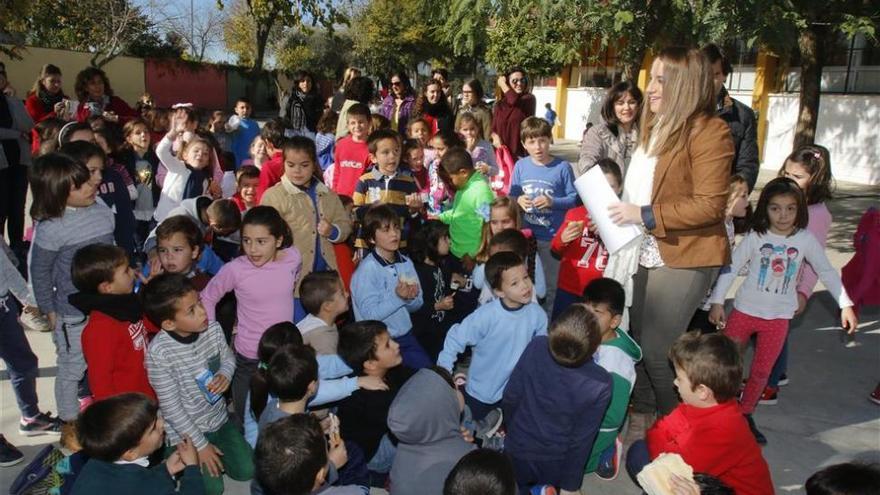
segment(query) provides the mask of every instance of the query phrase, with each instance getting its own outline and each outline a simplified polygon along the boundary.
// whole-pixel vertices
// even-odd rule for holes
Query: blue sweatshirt
[[[512,177],[509,195],[515,199],[522,195],[526,195],[532,200],[542,195],[552,197],[552,205],[550,209],[540,209],[532,208],[524,212],[523,218],[532,230],[536,239],[540,241],[551,241],[564,219],[565,213],[576,205],[578,199],[574,184],[575,180],[570,162],[555,157],[548,165],[539,165],[528,156],[517,160]]]
[[[607,371],[590,359],[580,367],[570,368],[559,365],[550,354],[548,337],[536,337],[528,346],[519,359],[504,392],[502,405],[507,432],[504,451],[515,459],[526,461],[558,461],[561,473],[560,488],[573,491],[580,488],[586,463],[612,394],[612,379]]]
[[[396,260],[390,264],[374,251],[370,251],[359,264],[351,280],[352,305],[356,321],[369,320],[379,320],[386,324],[390,335],[394,338],[402,336],[410,332],[412,324],[409,312],[416,312],[424,304],[421,288],[417,297],[409,301],[400,298],[395,291],[401,275],[418,284],[418,275],[411,260],[400,253],[396,253]]]
[[[499,298],[478,308],[459,324],[452,327],[446,337],[443,350],[438,357],[438,365],[452,372],[457,356],[469,346],[473,347],[472,359],[468,372],[466,391],[472,397],[486,404],[492,404],[501,400],[504,389],[518,359],[531,340],[538,335],[546,335],[548,322],[546,312],[536,303],[531,303],[514,310],[507,308]]]
[[[238,129],[233,133],[232,142],[232,151],[235,157],[235,164],[236,170],[240,167],[243,161],[250,158],[250,147],[255,138],[260,135],[260,127],[258,122],[249,118],[241,118]]]

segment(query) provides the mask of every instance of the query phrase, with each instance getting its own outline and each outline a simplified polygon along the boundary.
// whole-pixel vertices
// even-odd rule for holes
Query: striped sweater
[[[71,266],[74,255],[78,249],[90,244],[99,243],[114,244],[114,217],[112,212],[106,205],[95,203],[90,206],[81,208],[67,208],[61,217],[40,221],[36,224],[30,259],[30,280],[38,306],[44,314],[56,312],[59,316],[86,317],[68,302],[68,296],[77,291],[73,284],[71,276]]]
[[[204,332],[195,334],[189,338],[183,338],[165,331],[160,332],[150,344],[146,358],[146,363],[149,380],[159,399],[159,405],[166,423],[167,444],[176,445],[184,435],[189,435],[197,449],[201,449],[209,443],[204,434],[217,431],[228,419],[225,402],[221,399],[212,405],[196,383],[196,377],[207,369],[224,376],[231,381],[235,368],[235,357],[227,345],[220,325],[212,321]]]
[[[367,210],[374,204],[379,203],[392,207],[401,219],[401,247],[405,247],[409,232],[409,220],[411,216],[410,210],[406,203],[406,197],[411,194],[419,192],[419,185],[411,174],[399,171],[390,176],[384,175],[376,167],[360,176],[356,184],[352,198],[357,218],[362,221]],[[365,248],[369,246],[359,232],[355,244],[357,248]]]

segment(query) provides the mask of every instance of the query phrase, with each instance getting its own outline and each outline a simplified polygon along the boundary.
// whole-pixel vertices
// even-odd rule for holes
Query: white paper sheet
[[[616,195],[599,167],[594,166],[575,181],[574,185],[581,199],[589,212],[591,220],[597,224],[599,235],[609,253],[613,253],[634,239],[641,235],[641,229],[634,225],[617,226],[611,219],[608,212],[608,207],[613,204],[619,203],[620,199]]]

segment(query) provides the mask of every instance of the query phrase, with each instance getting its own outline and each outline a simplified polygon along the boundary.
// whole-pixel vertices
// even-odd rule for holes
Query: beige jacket
[[[315,207],[307,193],[292,184],[286,177],[282,177],[281,181],[267,190],[262,197],[261,204],[274,207],[290,227],[293,237],[293,244],[302,255],[302,268],[300,274],[300,281],[311,272],[314,265],[317,228]],[[318,210],[321,219],[325,219],[338,230],[337,238],[329,239],[321,236],[320,245],[321,253],[329,268],[337,270],[337,263],[332,243],[344,242],[351,234],[352,226],[350,218],[336,194],[328,189],[322,182],[316,186]],[[299,286],[295,292],[295,297],[299,297]]]

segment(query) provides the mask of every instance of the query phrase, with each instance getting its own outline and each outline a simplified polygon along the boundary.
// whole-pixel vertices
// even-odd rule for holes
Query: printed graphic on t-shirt
[[[136,351],[141,351],[146,349],[147,345],[146,335],[147,335],[143,322],[139,320],[139,321],[132,323],[128,326],[128,330],[133,346]]]
[[[797,248],[784,245],[774,245],[770,243],[764,243],[760,249],[760,260],[757,286],[758,290],[775,294],[787,294],[798,271],[799,264],[798,260],[799,252]]]
[[[555,190],[554,185],[546,181],[538,180],[529,180],[522,184],[523,193],[532,201],[541,196],[545,196],[553,198]],[[549,209],[540,209],[533,207],[525,211],[524,218],[527,223],[534,225],[542,226],[547,228],[551,227],[551,213]]]
[[[588,228],[585,225],[580,242],[581,247],[585,249],[584,253],[578,262],[578,268],[590,268],[590,259],[595,255],[595,270],[604,271],[608,258],[608,253],[603,243],[596,237],[591,234]]]

